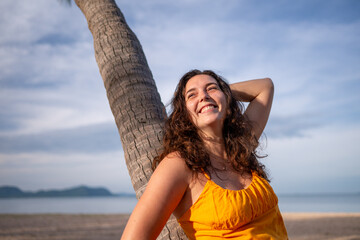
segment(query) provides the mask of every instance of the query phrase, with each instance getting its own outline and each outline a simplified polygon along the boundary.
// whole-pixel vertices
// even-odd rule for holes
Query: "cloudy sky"
[[[134,0],[117,1],[131,27],[141,41],[164,104],[169,102],[178,80],[182,74],[193,68],[212,69],[226,78],[230,83],[238,81],[263,77],[271,77],[275,84],[275,97],[269,122],[265,130],[266,138],[262,139],[263,152],[269,155],[263,161],[269,170],[275,191],[279,193],[305,193],[360,192],[360,0],[305,0],[301,1],[189,0],[179,1],[157,0],[148,1]],[[75,4],[70,7],[55,0],[22,1],[18,0],[1,0],[0,7],[0,185],[15,185],[25,190],[64,188],[85,184],[91,186],[104,186],[114,192],[133,192],[125,164],[120,139],[107,101],[104,87],[95,61],[92,40],[85,18]]]

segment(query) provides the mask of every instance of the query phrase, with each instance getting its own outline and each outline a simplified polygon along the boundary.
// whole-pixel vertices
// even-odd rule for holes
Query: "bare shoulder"
[[[189,183],[189,180],[190,182],[192,176],[192,172],[186,164],[185,160],[179,155],[181,154],[177,152],[173,152],[169,154],[160,162],[155,171],[155,173],[159,171],[160,172],[166,171],[169,174],[173,174],[174,179],[175,178],[181,178],[187,182]]]
[[[189,171],[184,160],[180,156],[179,154],[171,153],[160,162],[149,181],[145,191],[138,202],[129,219],[126,227],[124,231],[122,239],[155,239],[158,235],[168,219],[175,209],[176,209],[188,188],[189,175]]]

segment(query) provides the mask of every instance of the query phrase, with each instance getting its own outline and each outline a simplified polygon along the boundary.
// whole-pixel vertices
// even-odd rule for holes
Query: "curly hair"
[[[188,81],[193,77],[197,75],[209,75],[215,79],[226,98],[227,106],[226,116],[223,123],[222,133],[224,141],[226,153],[229,161],[234,169],[241,173],[254,171],[260,176],[269,181],[264,165],[258,161],[259,156],[256,151],[259,143],[252,131],[252,126],[250,122],[243,113],[244,107],[242,103],[236,101],[232,94],[230,87],[222,77],[210,70],[206,70],[202,71],[195,69],[186,73],[180,80],[178,84],[171,103],[172,109],[170,116],[166,119],[163,140],[163,146],[159,155],[153,159],[153,169],[169,154],[176,151],[185,161],[187,165],[193,172],[198,173],[205,171],[208,173],[211,167],[210,157],[199,134],[198,129],[192,121],[185,103],[185,88]]]

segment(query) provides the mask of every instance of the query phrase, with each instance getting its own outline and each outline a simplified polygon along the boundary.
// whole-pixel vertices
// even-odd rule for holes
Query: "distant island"
[[[105,188],[101,187],[93,188],[94,187],[80,186],[66,189],[62,190],[42,190],[34,192],[28,191],[23,191],[19,188],[15,186],[0,186],[0,198],[30,198],[53,197],[135,197],[135,194],[125,193],[114,194]]]

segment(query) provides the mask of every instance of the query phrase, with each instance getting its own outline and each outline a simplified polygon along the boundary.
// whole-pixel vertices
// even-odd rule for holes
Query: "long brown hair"
[[[163,147],[160,154],[153,160],[153,168],[155,169],[158,163],[169,154],[176,151],[185,161],[188,167],[196,173],[203,172],[204,170],[208,172],[211,165],[209,154],[205,149],[203,141],[198,133],[198,130],[191,120],[189,113],[186,107],[184,93],[187,82],[193,77],[201,74],[208,75],[214,78],[225,95],[227,103],[227,110],[222,132],[225,146],[226,153],[233,168],[241,173],[245,172],[249,173],[254,171],[260,176],[269,181],[265,168],[258,160],[260,156],[256,153],[256,149],[259,143],[252,131],[252,127],[250,122],[243,113],[244,107],[241,102],[237,102],[233,96],[230,87],[222,77],[210,70],[201,71],[196,69],[188,72],[181,78],[178,84],[171,103],[172,111],[165,123],[165,130],[163,138]]]

